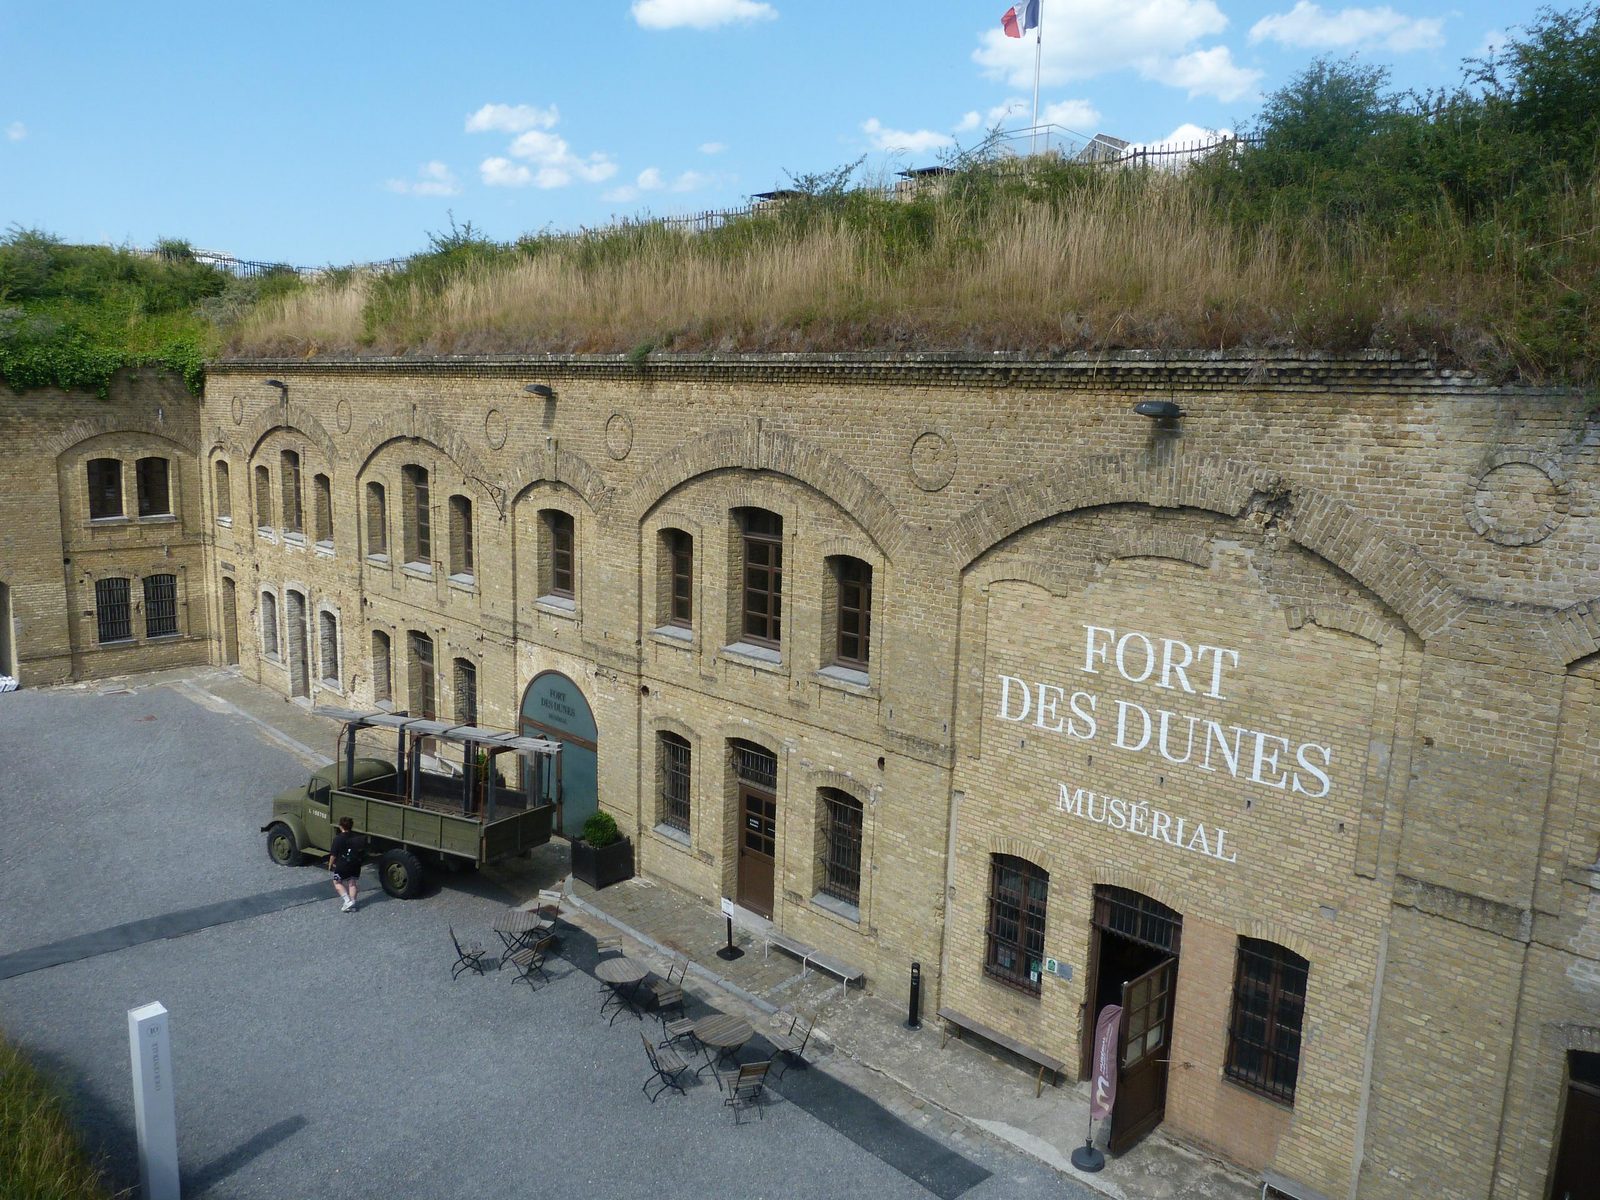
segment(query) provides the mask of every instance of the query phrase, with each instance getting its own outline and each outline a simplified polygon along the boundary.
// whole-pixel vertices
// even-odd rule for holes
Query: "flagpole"
[[[1038,16],[1038,25],[1036,29],[1036,50],[1035,73],[1033,96],[1033,142],[1032,153],[1037,154],[1040,70],[1042,54],[1042,17],[1044,0],[1038,0],[1039,9]]]

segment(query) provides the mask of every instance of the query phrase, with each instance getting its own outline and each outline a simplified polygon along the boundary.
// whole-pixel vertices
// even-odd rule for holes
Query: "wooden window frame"
[[[123,463],[120,459],[102,456],[88,461],[85,468],[90,520],[112,520],[125,519],[126,511],[122,480]],[[97,492],[100,507],[114,500],[114,512],[107,507],[97,512]],[[105,477],[109,468],[109,478]]]
[[[368,481],[365,492],[366,508],[366,552],[369,557],[381,557],[387,559],[389,554],[386,488],[380,481]]]
[[[259,532],[270,532],[272,528],[272,492],[270,470],[266,464],[256,464],[254,468],[254,511],[256,526]]]
[[[454,578],[475,579],[475,554],[473,520],[473,504],[469,496],[457,493],[449,496],[450,542],[450,575]]]
[[[304,535],[304,510],[301,472],[302,466],[300,452],[287,448],[280,451],[281,527],[285,534]]]
[[[314,539],[319,546],[330,549],[334,546],[334,529],[331,492],[331,478],[327,473],[317,472],[313,478],[313,497]]]
[[[371,672],[374,703],[393,702],[393,654],[392,639],[386,630],[372,630],[370,641]]]
[[[668,529],[665,533],[667,564],[667,625],[687,629],[693,629],[693,536],[681,529]]]
[[[781,650],[783,614],[783,518],[778,514],[761,508],[744,508],[739,511],[742,550],[741,575],[739,586],[741,619],[740,640],[752,644]]]
[[[436,674],[436,647],[431,635],[419,630],[409,630],[407,636],[408,666],[408,709],[411,716],[437,720],[438,694]],[[425,642],[427,653],[421,653]]]
[[[135,464],[137,513],[140,518],[156,518],[173,516],[171,459],[158,455],[140,457]],[[153,477],[157,470],[155,464],[159,464],[159,489]],[[161,507],[155,505],[159,498]]]
[[[418,464],[413,463],[402,466],[402,490],[404,530],[402,551],[404,565],[432,570],[431,506],[431,482],[428,469]]]
[[[692,777],[692,746],[684,737],[664,730],[658,736],[661,767],[661,824],[688,835],[691,831],[692,805],[691,789]]]
[[[540,514],[545,540],[545,565],[548,586],[543,591],[544,595],[575,601],[576,563],[576,521],[572,514],[560,509],[544,509]]]
[[[1239,937],[1224,1073],[1232,1082],[1282,1104],[1293,1105],[1297,1088],[1310,962],[1285,947],[1259,939]]]
[[[477,666],[469,659],[458,657],[453,660],[454,721],[460,725],[476,725],[478,718]]]
[[[991,859],[983,973],[1002,984],[1032,996],[1040,995],[1048,906],[1049,872],[1025,859],[1009,855],[993,854]],[[1036,896],[1031,885],[1038,885],[1043,890]],[[1028,965],[1031,960],[1037,969],[1030,971]]]
[[[840,555],[832,557],[830,563],[835,589],[835,629],[834,664],[866,672],[870,665],[870,655],[873,566],[860,558]]]

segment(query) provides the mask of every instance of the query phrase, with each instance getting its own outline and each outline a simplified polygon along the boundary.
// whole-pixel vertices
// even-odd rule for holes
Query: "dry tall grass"
[[[0,1200],[108,1200],[109,1194],[99,1173],[90,1161],[66,1117],[60,1098],[16,1048],[0,1038]]]

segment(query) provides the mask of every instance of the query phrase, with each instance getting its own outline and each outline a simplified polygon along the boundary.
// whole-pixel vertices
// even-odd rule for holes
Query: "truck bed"
[[[495,818],[491,823],[479,814],[462,812],[458,782],[446,794],[444,786],[430,786],[430,778],[425,775],[419,805],[395,797],[391,786],[367,784],[330,793],[330,816],[333,822],[350,815],[357,830],[374,838],[416,848],[431,850],[479,863],[488,863],[546,843],[552,834],[554,806],[547,804],[529,804],[525,794],[508,790],[496,793]],[[450,785],[452,781],[439,779],[438,785]]]

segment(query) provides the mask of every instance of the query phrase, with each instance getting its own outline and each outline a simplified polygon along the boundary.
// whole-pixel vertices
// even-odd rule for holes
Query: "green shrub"
[[[611,815],[603,811],[598,811],[585,821],[582,832],[582,840],[592,846],[598,848],[610,845],[620,840],[622,836],[615,820]]]

